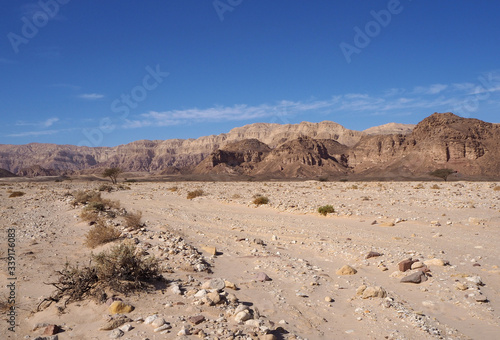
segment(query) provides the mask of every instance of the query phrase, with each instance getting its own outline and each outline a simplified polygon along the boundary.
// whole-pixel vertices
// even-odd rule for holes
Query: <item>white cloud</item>
[[[54,118],[50,118],[48,119],[44,122],[41,124],[45,127],[49,127],[53,125],[55,123],[59,121],[59,118],[55,117]]]
[[[31,136],[50,135],[55,134],[61,131],[59,130],[44,130],[42,131],[30,131],[18,133],[10,134],[6,135],[9,137],[26,137]]]
[[[426,86],[418,86],[414,88],[413,93],[416,94],[422,94],[431,95],[438,94],[448,88],[448,85],[442,84],[432,84],[434,85]]]
[[[52,117],[45,120],[44,121],[36,122],[17,121],[15,125],[20,126],[35,126],[43,128],[44,127],[46,128],[51,126],[60,120],[56,117]]]
[[[86,94],[80,94],[78,97],[82,99],[89,100],[96,100],[101,99],[105,97],[103,94],[93,93],[90,93]]]

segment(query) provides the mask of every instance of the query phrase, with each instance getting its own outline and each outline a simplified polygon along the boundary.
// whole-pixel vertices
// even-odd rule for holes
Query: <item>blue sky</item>
[[[0,15],[0,114],[3,123],[0,129],[0,144],[23,144],[32,142],[100,146],[112,146],[142,139],[196,138],[200,136],[227,132],[234,127],[256,122],[293,123],[331,120],[351,129],[361,130],[390,122],[416,123],[432,113],[451,111],[459,115],[498,123],[500,108],[500,3],[496,1],[401,1],[198,0],[145,1],[133,0],[57,0],[23,1],[4,1]]]

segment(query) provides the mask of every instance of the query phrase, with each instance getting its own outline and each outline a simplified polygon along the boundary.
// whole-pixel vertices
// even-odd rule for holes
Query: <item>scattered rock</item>
[[[327,302],[333,302],[334,300],[334,299],[328,296],[326,296],[324,300]]]
[[[224,282],[225,284],[225,288],[236,290],[238,290],[237,286],[233,283],[229,281],[225,280]]]
[[[188,318],[188,321],[195,325],[202,323],[204,320],[205,322],[205,317],[202,315],[195,315],[197,316],[192,316]]]
[[[98,329],[102,331],[107,331],[112,330],[128,322],[129,322],[133,321],[129,318],[123,315],[121,315],[117,317],[112,319],[105,324],[105,325],[100,328]]]
[[[177,335],[181,336],[186,335],[190,335],[190,327],[188,325],[184,325],[186,326],[183,326],[177,334]]]
[[[408,270],[410,270],[412,265],[415,261],[411,259],[407,259],[398,263],[398,267],[401,272],[405,272]]]
[[[353,275],[357,273],[357,270],[352,267],[348,265],[345,265],[338,270],[337,270],[336,274],[339,275]]]
[[[255,279],[257,281],[263,282],[266,281],[270,281],[272,280],[267,274],[263,272],[260,272],[256,274]]]
[[[219,278],[213,278],[203,283],[202,288],[205,289],[212,289],[221,290],[225,288],[225,282],[223,279]]]
[[[243,322],[247,320],[251,319],[251,314],[247,311],[249,310],[244,310],[240,312],[239,312],[236,314],[235,314],[234,318],[237,323]]]
[[[387,296],[387,292],[382,287],[378,286],[373,286],[375,287],[368,287],[363,291],[362,296],[363,299],[371,298],[373,297],[384,298]]]
[[[145,321],[144,319],[144,324],[150,324],[158,318],[158,315],[154,314],[156,315],[153,315],[146,317]]]
[[[54,335],[60,332],[61,330],[61,329],[58,325],[52,324],[53,325],[48,325],[45,329],[43,333],[43,335],[50,335],[48,336]]]
[[[111,314],[124,314],[132,312],[134,309],[134,307],[125,303],[121,301],[115,301],[110,305],[109,310]]]
[[[125,334],[124,333],[121,329],[115,329],[110,333],[109,338],[114,339],[116,339],[121,337]]]
[[[118,328],[124,332],[128,332],[134,328],[131,324],[126,324]]]
[[[365,259],[369,259],[369,258],[382,256],[383,254],[373,251],[371,251],[366,255]]]
[[[449,262],[448,261],[436,258],[435,258],[428,260],[424,261],[424,264],[427,266],[444,266],[449,264]]]
[[[202,250],[211,255],[216,255],[217,253],[217,251],[215,247],[208,246],[204,246],[200,248],[202,249]]]
[[[473,283],[478,286],[482,286],[485,284],[481,281],[483,280],[478,276],[474,276],[470,277],[466,277],[466,280]]]
[[[420,261],[415,261],[411,266],[411,268],[412,270],[424,267],[424,263],[423,263]]]
[[[171,286],[171,292],[174,294],[178,295],[182,295],[182,292],[179,285],[175,284]]]
[[[419,271],[402,278],[400,282],[405,283],[413,283],[418,284],[427,280],[428,279],[424,272],[419,270]]]
[[[356,295],[362,295],[365,290],[366,290],[367,286],[365,285],[361,285],[361,286],[357,288],[356,293]]]
[[[163,326],[166,322],[164,318],[161,318],[159,317],[157,318],[151,322],[151,325],[156,328]]]
[[[455,284],[455,288],[458,290],[464,291],[468,289],[468,286],[460,282],[458,282]]]

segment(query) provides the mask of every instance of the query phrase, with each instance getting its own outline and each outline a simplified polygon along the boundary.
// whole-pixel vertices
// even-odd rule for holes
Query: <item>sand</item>
[[[124,333],[122,339],[198,339],[198,335],[177,335],[183,326],[190,325],[192,334],[202,329],[206,339],[264,339],[265,333],[284,339],[496,339],[500,332],[500,190],[495,190],[499,183],[481,182],[307,182],[233,182],[125,183],[131,189],[102,193],[103,197],[116,200],[128,211],[142,211],[145,227],[139,232],[123,232],[124,238],[138,238],[138,245],[162,260],[166,283],[153,292],[118,296],[136,308],[126,315],[133,320],[156,314],[165,319],[171,327],[166,334],[154,333],[152,325],[131,321],[133,329]],[[65,308],[59,303],[53,303],[44,310],[36,312],[37,305],[56,290],[48,283],[57,281],[57,270],[61,270],[66,262],[87,265],[91,255],[118,244],[122,239],[93,249],[84,246],[85,235],[91,227],[79,218],[82,207],[72,207],[70,192],[97,189],[102,183],[73,180],[61,182],[0,182],[0,247],[2,262],[0,274],[1,296],[9,296],[8,285],[12,281],[7,270],[8,230],[14,228],[16,236],[16,332],[9,331],[6,321],[2,322],[0,332],[8,339],[35,338],[43,333],[44,328],[32,331],[38,323],[56,324],[63,327],[58,339],[109,339],[111,331],[99,331],[109,314],[108,305],[88,300],[71,303]],[[220,278],[235,283],[239,290],[223,289],[229,294],[234,294],[240,303],[210,306],[194,296],[204,282],[212,278]],[[181,262],[189,260],[182,253],[169,255],[166,237],[198,249],[211,267],[212,273],[195,271]],[[399,272],[398,263],[409,258],[423,262],[436,258],[428,264],[427,281],[417,284],[400,282],[401,278],[420,269]],[[234,315],[237,304],[245,304],[251,311],[253,320],[237,324]],[[364,297],[356,293],[362,285],[382,288],[387,297]],[[327,204],[334,206],[334,213],[322,217],[316,208]],[[357,270],[355,275],[337,275],[337,271],[346,264]],[[255,194],[269,197],[269,204],[258,206],[252,203]],[[186,194],[195,189],[204,190],[203,196],[188,200]],[[193,326],[187,318],[202,314],[206,320]],[[262,282],[254,280],[259,272],[265,272],[272,280]],[[23,191],[25,196],[10,198],[8,191]],[[207,246],[217,248],[216,256],[202,249]],[[379,252],[381,256],[365,259],[370,251]],[[174,284],[181,288],[181,296],[172,291]],[[482,284],[473,283],[479,276]],[[439,259],[448,264],[441,267]]]

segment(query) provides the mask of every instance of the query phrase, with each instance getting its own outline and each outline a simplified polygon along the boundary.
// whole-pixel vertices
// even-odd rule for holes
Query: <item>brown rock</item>
[[[337,270],[336,274],[339,275],[353,275],[357,273],[357,270],[352,267],[348,265],[344,265],[343,267],[338,270]]]
[[[399,270],[402,272],[406,272],[404,271],[410,270],[413,263],[416,262],[411,259],[407,259],[402,261],[398,264]]]
[[[266,281],[270,281],[272,280],[267,274],[263,272],[260,272],[256,274],[255,279],[257,281],[263,282]]]
[[[52,324],[53,325],[48,325],[45,329],[43,333],[43,335],[54,335],[60,332],[61,330],[61,329],[58,325]]]
[[[134,308],[133,306],[123,303],[125,302],[119,301],[115,301],[110,305],[109,310],[111,314],[123,314],[130,313]]]
[[[383,254],[373,251],[371,251],[366,255],[365,259],[369,259],[369,258],[382,256]]]
[[[208,246],[204,246],[200,248],[202,249],[202,250],[211,255],[216,255],[217,253],[217,251],[215,247]]]
[[[427,280],[428,279],[424,272],[423,272],[419,270],[419,271],[416,272],[407,276],[403,277],[400,282],[405,283],[413,283],[418,284]]]

